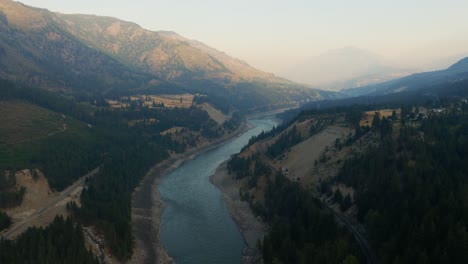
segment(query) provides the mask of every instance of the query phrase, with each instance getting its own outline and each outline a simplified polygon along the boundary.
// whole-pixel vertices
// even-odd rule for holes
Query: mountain
[[[163,31],[155,32],[143,29],[136,24],[108,17],[103,17],[88,15],[68,15],[58,14],[58,23],[62,23],[62,27],[89,46],[115,57],[124,62],[167,80],[204,79],[214,79],[227,82],[252,81],[259,81],[283,83],[288,84],[289,82],[276,77],[272,74],[266,73],[253,68],[246,63],[207,46],[200,42],[187,39],[174,32]]]
[[[28,6],[9,0],[0,0],[0,78],[7,79],[52,90],[80,93],[89,93],[115,97],[122,94],[149,93],[178,93],[185,92],[208,95],[206,100],[217,104],[221,107],[227,106],[239,109],[253,109],[257,110],[284,106],[336,96],[336,94],[314,90],[251,67],[245,62],[231,57],[198,41],[187,39],[173,32],[163,31],[150,31],[142,28],[136,24],[109,17],[102,17],[91,15],[66,15]]]
[[[282,73],[282,75],[295,81],[326,89],[335,90],[348,87],[357,87],[373,83],[376,83],[400,77],[409,74],[409,70],[400,69],[387,65],[381,57],[367,50],[352,47],[347,47],[339,49],[331,50],[315,57],[310,58],[289,68]]]
[[[432,91],[432,88],[441,87],[463,81],[468,80],[468,57],[467,57],[454,64],[445,70],[419,73],[402,78],[378,84],[363,87],[346,89],[340,92],[348,96],[377,95],[381,95],[394,94],[403,92]]]
[[[461,59],[459,58],[463,58],[468,56],[468,52],[463,52],[455,55],[439,57],[440,58],[428,58],[426,59],[430,61],[423,61],[419,63],[418,64],[419,69],[420,68],[422,72],[440,70],[445,69],[449,67],[455,63]]]
[[[54,90],[66,90],[72,88],[88,90],[128,87],[140,86],[156,78],[147,74],[133,70],[112,57],[90,48],[65,31],[55,22],[56,16],[47,10],[32,8],[16,2],[0,0],[0,77]]]

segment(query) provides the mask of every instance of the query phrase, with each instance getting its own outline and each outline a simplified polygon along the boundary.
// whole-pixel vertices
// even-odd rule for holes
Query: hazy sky
[[[317,55],[327,50],[350,46],[366,49],[407,65],[413,65],[434,58],[441,58],[468,51],[468,0],[394,0],[390,1],[372,0],[190,0],[82,0],[78,1],[60,0],[23,0],[22,3],[65,13],[83,13],[112,16],[138,23],[149,30],[171,30],[189,38],[196,39],[236,57],[240,58],[264,70],[276,72],[304,58]]]

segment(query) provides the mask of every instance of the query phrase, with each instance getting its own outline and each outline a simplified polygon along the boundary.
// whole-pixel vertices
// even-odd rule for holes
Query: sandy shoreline
[[[234,179],[233,175],[229,175],[227,168],[227,161],[224,161],[217,169],[214,175],[210,176],[210,182],[218,188],[223,194],[224,200],[231,217],[234,221],[239,229],[247,245],[243,252],[242,260],[241,263],[246,264],[261,263],[261,253],[257,248],[257,241],[262,240],[266,232],[266,225],[261,220],[257,219],[251,209],[249,204],[245,201],[241,201],[239,192],[240,182]]]
[[[157,186],[164,175],[176,168],[186,160],[192,159],[203,152],[213,148],[242,134],[252,127],[245,121],[235,132],[198,147],[190,149],[182,154],[178,154],[156,165],[148,171],[132,195],[132,227],[135,238],[135,245],[133,254],[130,263],[159,263],[163,264],[170,263],[176,263],[170,258],[160,242],[159,233],[160,219],[164,205],[159,196]]]

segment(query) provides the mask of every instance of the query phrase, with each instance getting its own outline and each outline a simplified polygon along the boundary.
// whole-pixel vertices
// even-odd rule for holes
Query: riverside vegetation
[[[0,101],[22,101],[66,115],[68,129],[62,133],[35,141],[11,145],[2,143],[1,148],[3,158],[0,169],[5,170],[15,170],[19,168],[39,168],[47,177],[52,188],[60,190],[69,185],[81,175],[94,168],[100,166],[100,171],[94,177],[87,179],[87,185],[81,196],[81,208],[73,204],[69,205],[73,217],[81,224],[96,226],[103,233],[114,256],[121,260],[126,260],[131,256],[133,243],[130,221],[131,206],[130,201],[133,190],[150,167],[168,157],[170,152],[181,152],[198,140],[214,138],[237,128],[240,123],[240,114],[234,114],[232,119],[220,125],[211,120],[206,112],[197,107],[166,109],[150,109],[138,104],[130,108],[116,110],[100,105],[91,97],[84,101],[39,89],[16,85],[7,81],[0,81]],[[15,250],[20,250],[22,241],[28,239],[30,248],[39,247],[41,233],[46,231],[29,231],[13,242],[0,244],[1,251],[10,250],[13,255]],[[170,135],[162,135],[161,132],[172,127],[185,127],[195,134],[187,141],[174,140]],[[139,122],[132,126],[128,125],[128,120],[143,120],[156,119],[160,122]],[[60,243],[50,243],[45,245],[50,251],[59,250]],[[9,203],[14,203],[22,193],[18,193],[5,200]],[[2,212],[2,226],[6,226],[10,222]],[[66,225],[59,228],[73,232],[74,225]],[[40,251],[31,251],[38,259]],[[7,262],[6,255],[2,255],[1,262]],[[70,247],[84,246],[77,242]],[[63,255],[57,255],[57,261]]]
[[[401,107],[401,119],[395,113],[387,118],[375,113],[371,127],[362,127],[358,124],[364,112],[373,109],[384,109],[393,105],[368,105],[304,111],[288,124],[258,136],[250,141],[249,145],[278,135],[296,121],[308,117],[334,113],[337,117],[345,112],[347,123],[357,129],[353,136],[336,142],[337,149],[349,146],[367,135],[374,142],[361,151],[352,153],[342,164],[338,174],[310,188],[288,179],[280,173],[272,171],[262,158],[260,153],[234,156],[229,162],[228,167],[238,180],[248,178],[248,188],[255,192],[241,189],[241,194],[250,204],[254,212],[271,226],[267,235],[259,244],[265,263],[356,263],[364,260],[353,238],[345,229],[334,222],[333,217],[318,198],[322,196],[338,204],[338,208],[345,212],[353,205],[357,210],[357,219],[366,229],[372,246],[380,263],[465,263],[468,259],[468,199],[467,142],[468,132],[468,105],[465,100],[455,99],[429,101],[422,105],[406,105]],[[277,156],[301,141],[294,127],[283,134],[265,151],[266,155]],[[338,188],[333,194],[330,187],[342,183],[354,189],[354,196],[342,195]],[[264,194],[262,198],[252,194],[259,192]],[[259,180],[266,177],[266,184]],[[425,114],[418,110],[427,109]]]
[[[348,123],[356,129],[354,135],[336,143],[336,148],[348,147],[361,140],[372,140],[371,147],[341,161],[339,174],[315,187],[303,186],[272,171],[260,155],[234,159],[231,168],[239,178],[248,179],[249,188],[261,190],[264,203],[257,203],[250,193],[242,192],[243,199],[250,201],[255,212],[270,225],[271,229],[260,245],[266,263],[320,262],[325,263],[355,263],[363,259],[349,232],[333,222],[333,217],[319,197],[339,204],[338,209],[355,212],[358,220],[367,230],[371,244],[381,263],[468,263],[467,248],[468,209],[466,104],[458,99],[468,97],[468,57],[442,71],[416,74],[381,84],[347,90],[339,94],[309,88],[258,70],[241,61],[200,43],[171,32],[146,30],[133,23],[107,17],[59,14],[8,0],[0,0],[0,76],[10,81],[0,80],[0,102],[32,106],[27,118],[35,125],[17,141],[9,141],[4,134],[15,134],[24,119],[12,112],[13,119],[0,128],[0,207],[11,207],[21,203],[25,190],[15,186],[14,171],[37,168],[45,174],[53,190],[62,190],[88,171],[100,167],[99,173],[88,179],[81,197],[81,207],[69,203],[71,218],[67,220],[58,218],[48,227],[30,229],[14,241],[0,241],[0,262],[77,263],[96,263],[84,245],[79,225],[93,225],[97,227],[114,257],[121,261],[129,260],[133,246],[130,222],[131,193],[150,166],[201,142],[209,140],[236,129],[242,120],[243,114],[304,104],[312,110],[299,114],[298,119],[313,115],[345,115]],[[116,101],[133,95],[191,94],[196,106],[187,108],[146,107],[138,101],[123,109],[110,109],[106,100]],[[401,120],[375,117],[372,127],[357,126],[362,112],[382,108],[399,108],[402,103]],[[286,135],[268,149],[268,158],[281,157],[282,153],[304,139],[296,131]],[[223,124],[216,124],[197,104],[208,103],[232,118]],[[249,143],[270,138],[288,128],[288,124],[261,134]],[[436,115],[421,116],[412,103],[429,109],[440,108],[447,109]],[[8,227],[12,219],[0,211],[0,230]],[[354,191],[354,195],[343,195],[336,187],[341,184]],[[182,128],[183,135],[171,136],[163,131]],[[309,134],[318,133],[326,126],[326,122],[311,128]],[[332,157],[324,155],[316,164],[325,164]],[[325,101],[347,95],[360,97]]]

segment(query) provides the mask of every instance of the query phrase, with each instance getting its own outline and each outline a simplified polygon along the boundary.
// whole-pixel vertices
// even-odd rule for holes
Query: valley
[[[425,195],[414,185],[407,183],[415,179],[401,178],[408,170],[412,171],[425,164],[422,160],[431,154],[440,171],[436,173],[420,168],[431,175],[423,185],[427,188],[444,188],[431,182],[449,168],[438,161],[439,156],[433,152],[444,140],[431,133],[447,133],[445,129],[436,131],[431,129],[449,126],[448,121],[458,119],[464,125],[466,106],[463,99],[450,102],[450,111],[446,107],[434,106],[430,109],[420,106],[409,108],[377,109],[370,111],[364,106],[336,109],[303,111],[285,126],[254,138],[241,152],[233,157],[217,177],[221,177],[240,190],[240,200],[248,203],[255,214],[271,226],[263,241],[263,259],[277,259],[283,262],[296,263],[302,258],[324,261],[339,258],[358,258],[360,262],[374,263],[391,261],[397,255],[402,253],[409,263],[423,254],[433,254],[433,258],[439,257],[438,252],[414,253],[408,249],[411,245],[402,247],[379,244],[378,240],[398,236],[409,236],[387,219],[398,221],[417,221],[417,217],[430,217],[427,211],[411,212],[400,203],[382,202],[382,199],[403,199],[394,195],[413,196]],[[305,202],[296,200],[305,196],[319,204],[318,215],[326,216],[328,209],[332,211],[338,224],[346,228],[355,238],[348,241],[347,249],[350,255],[339,255],[337,248],[330,247],[314,254],[307,250],[293,255],[285,243],[292,243],[297,250],[306,250],[305,244],[316,243],[313,236],[303,238],[301,234],[321,223],[302,207]],[[432,237],[424,245],[430,247],[436,245],[450,246]],[[396,232],[372,230],[384,222]],[[464,257],[460,255],[447,256],[459,264]],[[408,159],[404,152],[414,152],[422,154]],[[300,156],[295,154],[306,145],[310,148]],[[389,216],[385,206],[390,203],[394,214]],[[335,138],[327,142],[326,135],[335,131]],[[371,218],[383,212],[387,214],[385,219]],[[412,220],[403,220],[401,214],[412,214]],[[453,228],[454,222],[464,221],[462,215],[444,230]],[[347,129],[337,134],[337,124]],[[456,165],[453,170],[464,170],[463,166]],[[309,144],[319,137],[325,137],[314,144]],[[425,146],[421,149],[414,149],[417,144]],[[443,181],[451,182],[453,178],[447,177]],[[370,113],[374,113],[372,120],[368,122]],[[450,137],[461,134],[449,132]],[[310,123],[326,124],[319,127]],[[309,129],[304,130],[304,124],[309,124]],[[435,141],[428,143],[426,136]],[[448,233],[444,233],[444,240],[448,239]],[[316,246],[323,245],[329,237]],[[453,206],[462,206],[457,201]],[[297,234],[298,227],[304,230]],[[419,151],[430,151],[424,155]],[[457,157],[453,162],[461,162]],[[240,209],[233,208],[233,213]]]
[[[201,263],[290,264],[320,263],[335,264],[468,263],[468,58],[449,54],[465,54],[461,22],[453,23],[461,9],[439,8],[434,12],[429,5],[393,4],[375,17],[384,3],[331,6],[327,3],[274,3],[204,2],[177,4],[172,2],[124,3],[47,3],[43,9],[12,0],[0,0],[0,263]],[[458,60],[450,66],[426,72],[417,71],[443,59]],[[285,69],[284,74],[301,84],[252,66],[263,65],[271,69]],[[407,12],[418,25],[393,18]],[[448,27],[430,15],[454,14],[445,19]],[[82,15],[79,10],[95,10]]]

